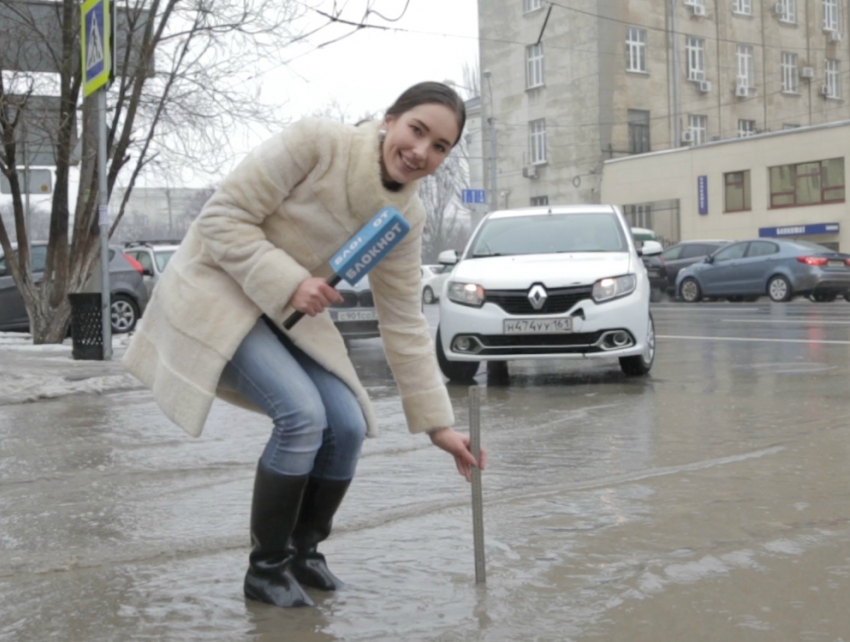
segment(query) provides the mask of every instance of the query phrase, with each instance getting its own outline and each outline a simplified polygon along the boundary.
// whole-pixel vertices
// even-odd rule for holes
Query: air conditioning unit
[[[522,173],[523,177],[531,179],[536,178],[537,174],[536,170],[536,166],[532,165],[522,167]]]
[[[703,93],[707,93],[711,91],[712,87],[712,82],[704,80],[699,82],[699,91]]]
[[[681,142],[685,144],[689,144],[693,142],[693,135],[691,131],[684,131],[681,135]]]
[[[705,5],[695,4],[691,6],[692,11],[695,16],[706,16],[706,10]]]
[[[813,67],[802,67],[800,70],[800,78],[812,79],[815,75],[815,71]]]
[[[736,97],[747,97],[749,94],[749,89],[747,85],[738,84],[736,86],[735,93]]]
[[[830,87],[827,85],[823,85],[820,92],[822,96],[827,97],[831,96]]]
[[[842,34],[840,32],[836,31],[831,31],[829,35],[829,38],[830,42],[841,42],[842,38]]]

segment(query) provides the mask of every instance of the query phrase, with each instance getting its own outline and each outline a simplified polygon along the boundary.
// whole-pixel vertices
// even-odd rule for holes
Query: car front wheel
[[[453,382],[468,382],[472,380],[477,372],[479,367],[479,362],[459,361],[448,361],[443,350],[440,332],[438,327],[436,339],[436,348],[438,364],[444,376]]]
[[[792,291],[790,283],[783,275],[775,275],[769,280],[767,288],[770,299],[774,302],[786,302],[791,300],[792,296]]]
[[[686,278],[682,283],[680,287],[680,297],[685,301],[691,303],[699,302],[702,297],[701,289],[698,282],[693,278]]]
[[[648,325],[645,350],[642,354],[626,357],[621,357],[619,360],[622,371],[628,376],[642,376],[648,374],[654,362],[656,349],[656,345],[653,316],[650,313]]]
[[[126,333],[132,331],[135,327],[140,316],[138,308],[135,302],[131,297],[121,294],[113,294],[111,300],[111,322],[112,332],[116,334]]]
[[[423,291],[423,303],[428,304],[434,303],[436,299],[433,290],[428,286],[426,286]]]

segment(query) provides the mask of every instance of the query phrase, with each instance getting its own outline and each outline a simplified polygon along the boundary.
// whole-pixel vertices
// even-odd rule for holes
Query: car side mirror
[[[142,275],[145,276],[153,277],[154,275],[153,270],[150,268],[143,268]]]
[[[641,249],[641,256],[655,256],[661,254],[663,251],[663,245],[658,241],[648,240],[643,242]]]
[[[713,263],[714,260],[712,256],[710,255],[709,255],[705,257],[704,262],[707,263]]]
[[[438,262],[444,265],[456,265],[459,259],[458,254],[456,250],[452,249],[453,250],[446,250],[442,252],[438,255]]]

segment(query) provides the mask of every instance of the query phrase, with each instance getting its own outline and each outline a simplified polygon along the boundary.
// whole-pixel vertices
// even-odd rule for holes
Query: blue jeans
[[[276,334],[261,317],[240,345],[230,362],[225,366],[221,379],[222,384],[244,396],[266,413],[273,421],[272,434],[259,461],[267,468],[284,475],[311,475],[320,479],[345,480],[353,478],[367,427],[361,406],[348,386],[309,357],[282,334]]]

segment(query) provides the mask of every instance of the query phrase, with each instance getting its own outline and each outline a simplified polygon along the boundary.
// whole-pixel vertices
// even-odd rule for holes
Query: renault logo
[[[537,284],[530,289],[528,295],[528,299],[530,303],[535,310],[540,310],[545,305],[548,295],[545,289],[542,285]]]

